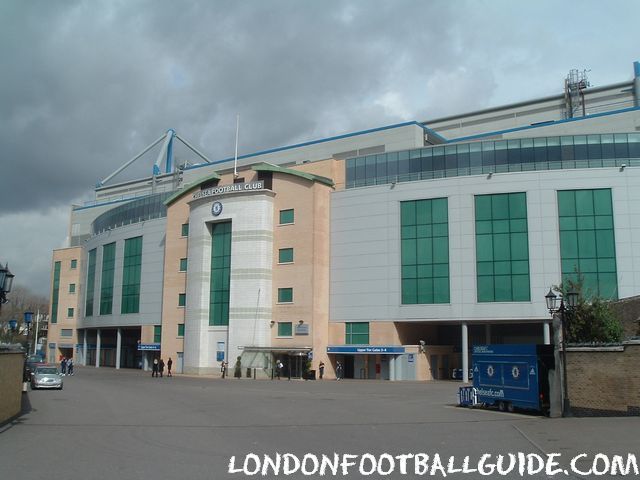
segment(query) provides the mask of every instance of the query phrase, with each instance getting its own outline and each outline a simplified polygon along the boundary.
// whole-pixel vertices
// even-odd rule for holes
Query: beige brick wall
[[[631,413],[640,416],[640,358],[640,342],[625,343],[624,348],[616,350],[609,348],[569,349],[567,353],[567,376],[569,396],[572,408],[616,412],[624,414]]]
[[[22,383],[24,356],[23,352],[14,352],[0,351],[0,424],[20,413],[21,409]]]

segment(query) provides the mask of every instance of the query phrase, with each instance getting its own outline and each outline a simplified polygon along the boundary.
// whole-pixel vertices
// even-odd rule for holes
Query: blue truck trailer
[[[473,347],[472,354],[473,386],[461,387],[459,393],[459,404],[465,406],[497,406],[500,411],[513,411],[517,409],[534,410],[548,415],[550,403],[550,392],[549,371],[555,369],[554,349],[553,345],[522,344],[524,345],[477,345]]]

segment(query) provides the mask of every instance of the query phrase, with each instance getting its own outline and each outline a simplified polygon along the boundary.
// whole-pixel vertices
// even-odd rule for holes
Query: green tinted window
[[[52,290],[51,323],[57,323],[57,316],[59,297],[60,274],[61,266],[61,261],[54,262],[53,288]]]
[[[584,281],[584,292],[587,296],[596,295],[614,300],[618,298],[612,199],[611,189],[596,189],[594,190],[570,190],[557,192],[560,232],[560,241],[561,263],[563,281],[570,279],[575,282],[580,274]]]
[[[121,313],[139,313],[141,272],[142,258],[142,237],[137,237],[125,240],[123,264],[123,272],[122,295]]]
[[[185,237],[189,235],[189,225],[187,222],[186,224],[182,224],[181,229],[181,234],[184,238]]]
[[[162,329],[161,325],[155,325],[154,328],[154,343],[161,343],[161,335]]]
[[[294,256],[293,252],[293,248],[285,248],[283,249],[279,249],[278,262],[281,263],[292,263],[293,261]]]
[[[69,293],[75,293],[76,289],[76,284],[72,283],[73,284],[69,284]]]
[[[178,302],[178,306],[183,307],[186,305],[186,294],[184,293],[180,293],[179,295]]]
[[[209,325],[225,326],[229,324],[230,271],[231,251],[231,222],[213,223],[212,230],[212,245],[211,260]]]
[[[280,213],[279,223],[282,225],[283,224],[290,224],[294,223],[294,210],[292,209],[289,209],[285,210],[281,210]]]
[[[178,337],[184,337],[184,323],[180,323],[182,324],[178,324],[178,334],[177,332]]]
[[[179,267],[179,271],[183,272],[187,271],[187,258],[181,258],[180,261]]]
[[[526,193],[510,193],[508,194],[480,195],[475,197],[477,294],[479,302],[530,301],[530,296]]]
[[[292,336],[292,322],[278,322],[278,334],[276,334],[280,337],[288,337]]]
[[[115,263],[115,243],[111,243],[103,247],[102,277],[101,282],[100,315],[112,314],[114,277]]]
[[[72,269],[76,269],[77,267],[77,259],[72,259],[71,262],[70,268]]]
[[[68,318],[72,318],[74,315],[74,308],[68,308],[67,316]]]
[[[365,345],[369,344],[369,322],[352,322],[345,324],[345,344],[350,345]]]
[[[293,302],[293,288],[278,288],[278,303],[289,303]]]
[[[87,286],[85,304],[85,316],[93,316],[94,305],[96,265],[96,256],[97,250],[93,249],[88,252],[87,277]]]
[[[448,202],[445,198],[400,202],[401,226],[401,303],[406,304],[423,304],[448,303],[450,298],[449,281]]]

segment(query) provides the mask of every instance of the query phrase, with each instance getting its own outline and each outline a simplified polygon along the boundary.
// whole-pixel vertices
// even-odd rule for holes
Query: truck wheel
[[[514,413],[515,409],[514,405],[512,403],[508,403],[507,405],[507,409],[509,411],[507,412]]]
[[[502,401],[501,400],[498,404],[498,410],[502,412],[505,412],[507,408],[507,406],[506,402]]]

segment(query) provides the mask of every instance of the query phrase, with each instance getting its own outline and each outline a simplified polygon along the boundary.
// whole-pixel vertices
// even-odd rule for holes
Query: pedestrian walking
[[[276,363],[276,375],[277,379],[280,379],[282,374],[283,367],[284,367],[279,358]]]
[[[66,357],[63,356],[60,366],[61,370],[61,373],[63,376],[66,375],[66,371],[67,363]]]
[[[67,368],[67,374],[70,375],[74,375],[74,365],[72,357],[67,360],[66,370]]]
[[[221,363],[220,370],[221,368],[221,375],[223,379],[226,378],[227,370],[227,362],[224,361],[224,359]]]
[[[336,380],[344,379],[343,378],[344,372],[344,368],[341,362],[337,362],[336,373]]]
[[[325,365],[323,361],[322,360],[319,364],[319,379],[322,380],[323,378],[324,371]]]
[[[152,366],[152,377],[158,377],[158,359],[156,358],[154,358]]]
[[[168,377],[172,377],[172,366],[173,362],[170,356],[167,362],[167,375]]]
[[[158,366],[159,373],[160,377],[163,377],[164,367],[165,367],[165,363],[162,358],[160,358]]]
[[[238,379],[240,379],[242,376],[242,370],[241,361],[241,357],[237,357],[237,360],[234,367],[234,377]]]

